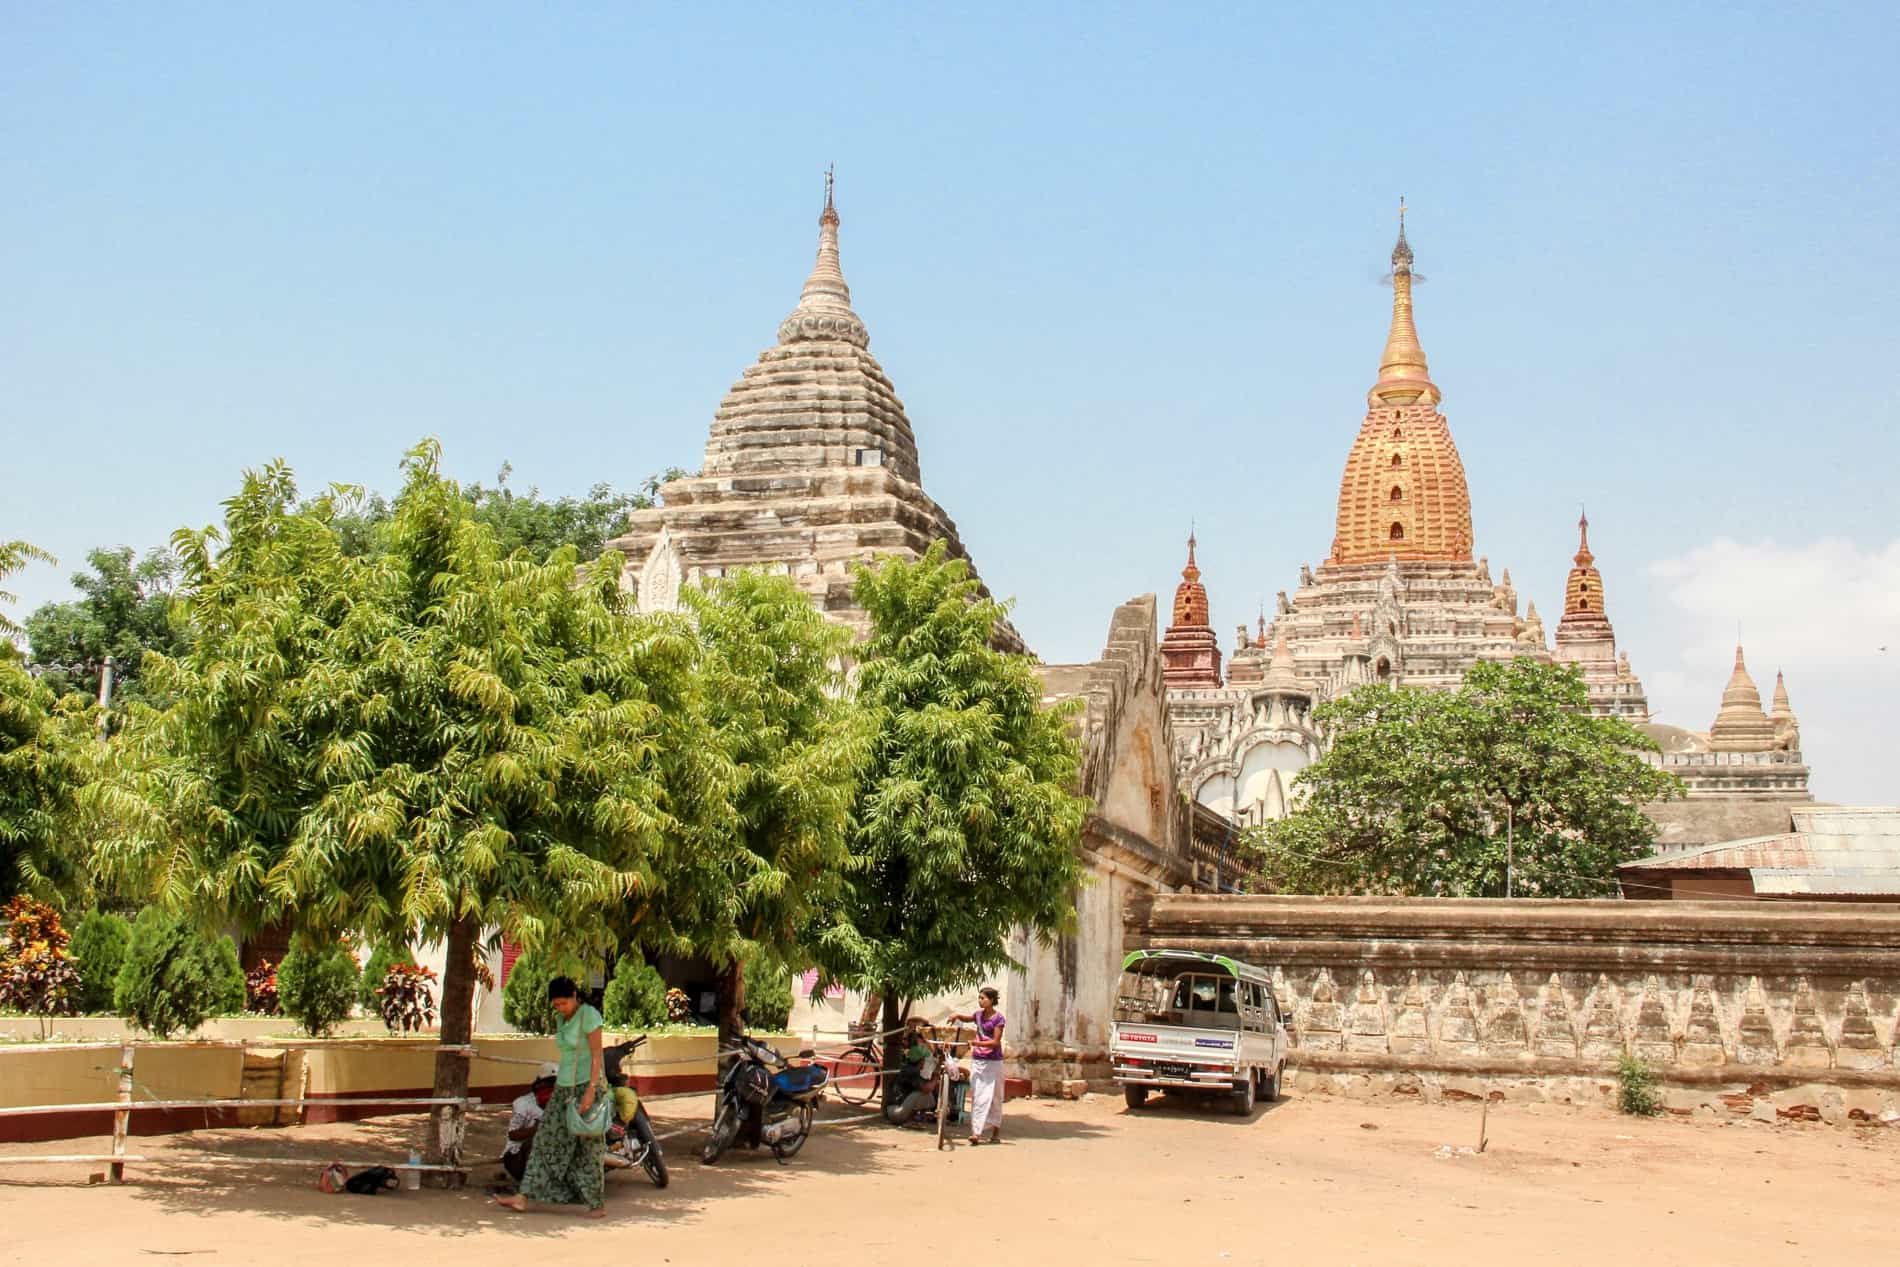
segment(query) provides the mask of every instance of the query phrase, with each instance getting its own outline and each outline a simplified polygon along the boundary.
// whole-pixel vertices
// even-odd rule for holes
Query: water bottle
[[[402,1187],[408,1191],[417,1191],[420,1187],[420,1170],[416,1169],[422,1162],[421,1154],[414,1150],[410,1150],[408,1161],[409,1168],[403,1171],[402,1178]]]

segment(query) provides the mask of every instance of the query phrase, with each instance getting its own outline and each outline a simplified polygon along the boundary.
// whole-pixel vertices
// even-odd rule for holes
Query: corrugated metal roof
[[[1900,807],[1803,807],[1792,811],[1793,832],[1717,843],[1683,853],[1627,864],[1618,870],[1646,875],[1747,870],[1757,894],[1794,895],[1900,895]]]

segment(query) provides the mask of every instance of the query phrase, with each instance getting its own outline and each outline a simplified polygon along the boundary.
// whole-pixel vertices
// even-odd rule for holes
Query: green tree
[[[315,1037],[329,1034],[342,1022],[348,1020],[355,1005],[359,978],[358,964],[351,950],[340,942],[321,947],[309,947],[298,941],[292,946],[277,970],[278,1000],[280,1011],[298,1021],[308,1035]]]
[[[125,958],[131,935],[131,924],[118,914],[93,910],[86,914],[73,931],[70,949],[80,973],[81,983],[79,1006],[83,1013],[106,1013],[112,1009],[115,983]]]
[[[603,1019],[608,1027],[616,1029],[645,1029],[664,1024],[667,1019],[665,998],[667,986],[657,970],[639,954],[627,954],[619,959],[605,990],[602,1005]]]
[[[225,972],[213,942],[203,936],[185,920],[156,906],[147,906],[137,918],[114,991],[114,1006],[121,1017],[161,1039],[194,1031],[223,1005],[228,993]]]
[[[31,659],[41,678],[59,694],[77,693],[96,700],[106,657],[111,656],[114,669],[114,709],[143,695],[143,656],[147,649],[175,656],[182,648],[181,635],[169,616],[178,570],[176,558],[167,550],[155,550],[138,559],[130,547],[98,548],[88,554],[89,569],[70,578],[81,595],[77,600],[43,604],[25,621]]]
[[[20,892],[71,905],[84,904],[86,882],[77,795],[89,779],[98,744],[93,743],[92,712],[83,700],[62,700],[24,666],[11,639],[20,629],[0,611],[0,900]],[[51,561],[51,557],[25,542],[0,543],[0,582],[32,560]]]
[[[634,493],[618,492],[605,482],[592,486],[584,497],[563,496],[550,499],[533,487],[520,494],[508,485],[512,467],[504,463],[492,488],[476,483],[463,490],[477,520],[493,530],[497,547],[504,555],[519,549],[540,560],[563,546],[573,546],[581,562],[589,562],[601,554],[607,541],[623,530],[628,512],[654,506],[660,485],[686,473],[677,467],[647,478]],[[389,501],[372,493],[334,520],[346,552],[353,555],[371,554],[383,548],[382,532],[393,514]]]
[[[549,948],[522,953],[516,960],[503,987],[503,1019],[522,1033],[553,1034],[561,1019],[547,996],[548,984],[557,977],[566,976],[584,986],[589,975],[578,956]]]
[[[746,569],[683,596],[699,639],[694,674],[718,763],[725,774],[724,809],[693,848],[677,851],[658,877],[651,900],[634,907],[635,939],[656,950],[700,954],[718,967],[719,1029],[726,1047],[742,1027],[745,964],[759,955],[778,962],[805,958],[819,915],[836,907],[850,858],[846,835],[857,772],[865,759],[865,730],[847,693],[842,664],[849,645],[849,632],[822,616],[792,580]]]
[[[981,595],[963,562],[947,559],[941,541],[918,561],[891,560],[859,571],[855,598],[871,618],[871,634],[860,650],[857,699],[872,738],[869,766],[857,789],[851,832],[853,868],[841,920],[820,939],[820,963],[832,974],[882,996],[885,1030],[896,1029],[906,1001],[970,984],[1008,961],[1007,940],[1015,928],[1049,938],[1071,925],[1081,873],[1078,845],[1089,803],[1074,792],[1080,760],[1066,710],[1046,710],[1031,657],[997,650],[991,642],[1004,606]]]
[[[1314,717],[1331,732],[1330,747],[1296,781],[1304,795],[1295,814],[1250,833],[1258,886],[1288,892],[1458,896],[1518,896],[1583,897],[1615,895],[1615,867],[1649,853],[1656,829],[1639,807],[1677,792],[1678,781],[1641,758],[1655,746],[1626,721],[1588,715],[1586,688],[1574,668],[1526,659],[1474,665],[1457,691],[1439,692],[1366,686],[1319,707]]]
[[[371,940],[444,941],[446,950],[435,1095],[466,1094],[469,1040],[476,936],[489,928],[532,950],[552,935],[590,947],[613,940],[606,916],[648,889],[668,850],[699,838],[699,823],[719,805],[720,781],[693,695],[694,635],[683,618],[633,618],[613,555],[577,570],[577,550],[564,546],[543,562],[503,552],[458,487],[440,474],[440,448],[431,441],[412,450],[377,553],[348,555],[336,519],[360,499],[345,488],[300,504],[291,472],[280,463],[247,475],[218,529],[178,535],[189,651],[148,662],[168,708],[132,712],[109,781],[91,800],[115,824],[99,851],[100,872],[127,889],[179,909],[229,913],[249,929],[289,920],[319,939],[357,931]],[[429,1155],[447,1156],[443,1114],[431,1117]]]

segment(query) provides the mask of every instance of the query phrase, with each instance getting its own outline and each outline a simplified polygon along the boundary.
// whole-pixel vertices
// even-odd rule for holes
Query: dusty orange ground
[[[1067,1263],[1248,1264],[1719,1264],[1900,1262],[1900,1131],[1622,1118],[1584,1109],[1493,1106],[1484,1156],[1434,1153],[1477,1143],[1478,1107],[1288,1099],[1246,1122],[1184,1105],[1128,1115],[1117,1100],[1096,1097],[1080,1103],[1012,1103],[1004,1147],[935,1152],[931,1138],[861,1121],[830,1121],[790,1166],[748,1153],[708,1170],[696,1164],[691,1136],[675,1140],[676,1182],[666,1193],[629,1174],[610,1179],[609,1220],[589,1226],[561,1216],[515,1216],[496,1208],[481,1189],[365,1197],[319,1195],[305,1172],[188,1168],[179,1163],[213,1143],[266,1154],[394,1156],[407,1149],[418,1128],[413,1119],[286,1131],[234,1131],[134,1141],[140,1151],[172,1159],[170,1168],[138,1167],[123,1188],[84,1187],[84,1170],[0,1169],[0,1261],[36,1264],[359,1264],[363,1267],[561,1263],[794,1264]],[[696,1100],[663,1104],[662,1128],[689,1126]],[[499,1139],[499,1119],[489,1116],[480,1139]],[[8,1146],[9,1154],[75,1146]]]

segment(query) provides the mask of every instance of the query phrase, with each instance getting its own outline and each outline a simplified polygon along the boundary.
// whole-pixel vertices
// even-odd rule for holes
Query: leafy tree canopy
[[[0,612],[0,899],[22,891],[75,905],[84,903],[85,881],[77,797],[90,776],[98,745],[93,743],[92,710],[80,699],[61,700],[23,664],[8,635],[19,629]],[[49,556],[24,542],[0,543],[0,582],[31,560],[51,561]]]
[[[89,569],[71,577],[79,599],[43,604],[25,622],[32,663],[44,681],[58,694],[77,693],[96,700],[106,656],[114,660],[114,707],[143,696],[142,659],[147,649],[175,656],[183,647],[181,632],[170,620],[170,605],[178,573],[177,559],[166,549],[152,550],[139,559],[129,546],[94,549],[88,556]]]
[[[512,468],[504,462],[492,488],[476,482],[462,490],[476,520],[492,530],[497,548],[504,555],[524,549],[532,559],[543,560],[559,548],[573,546],[580,562],[589,562],[601,554],[607,541],[622,531],[628,512],[653,507],[661,485],[686,473],[678,467],[646,478],[634,492],[619,492],[604,482],[592,486],[584,497],[547,498],[535,486],[521,493],[508,486]],[[346,553],[353,555],[371,554],[383,548],[383,532],[392,516],[391,504],[379,494],[368,494],[333,518]]]
[[[839,922],[821,941],[821,961],[832,974],[884,996],[888,1021],[899,1001],[964,986],[1008,961],[1007,938],[1017,928],[1052,937],[1071,922],[1081,870],[1077,847],[1089,803],[1074,792],[1080,760],[1066,710],[1046,711],[1031,657],[996,650],[991,640],[1005,607],[980,594],[963,561],[947,559],[941,541],[916,562],[893,559],[858,571],[855,599],[871,618],[871,635],[861,647],[856,696],[870,739],[868,761],[856,793],[851,824],[852,871]]]
[[[1520,896],[1579,897],[1615,895],[1615,866],[1648,854],[1656,830],[1639,806],[1677,792],[1677,780],[1642,759],[1655,745],[1625,721],[1588,715],[1586,687],[1573,667],[1519,660],[1474,665],[1457,691],[1444,692],[1365,686],[1315,709],[1315,719],[1330,729],[1331,747],[1297,779],[1304,796],[1295,813],[1250,834],[1259,887],[1288,892],[1455,896],[1504,896],[1509,849],[1512,892]]]
[[[348,489],[300,502],[291,472],[280,463],[247,474],[219,529],[177,535],[190,648],[178,658],[152,656],[149,669],[166,709],[134,708],[113,771],[91,802],[116,821],[96,853],[100,870],[130,891],[177,909],[257,927],[288,919],[318,938],[356,931],[374,940],[446,940],[442,1039],[454,1045],[468,1038],[476,933],[489,927],[532,949],[558,928],[564,945],[611,941],[606,914],[648,891],[671,849],[702,840],[724,783],[692,691],[696,643],[684,619],[633,617],[612,555],[577,570],[578,550],[566,545],[542,561],[502,550],[495,532],[440,470],[440,448],[431,441],[412,450],[377,553],[350,555],[337,521],[357,504]],[[456,1095],[466,1086],[466,1058],[450,1052],[438,1059],[436,1094]]]
[[[647,901],[635,907],[636,939],[653,950],[704,955],[721,969],[721,1025],[732,1032],[744,999],[743,966],[759,955],[778,961],[804,957],[815,919],[836,906],[850,857],[846,835],[852,797],[866,744],[840,668],[849,643],[848,631],[824,618],[792,580],[748,569],[683,594],[698,641],[694,674],[714,756],[723,773],[722,812],[706,817],[710,833],[693,848],[674,851]]]

